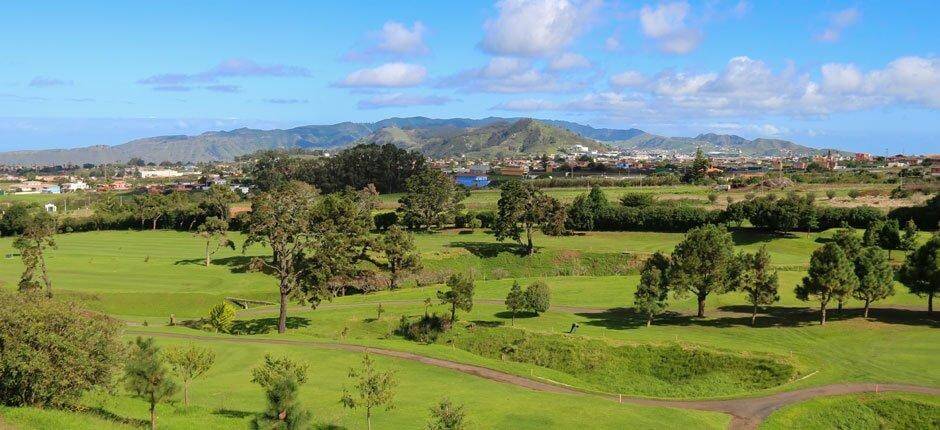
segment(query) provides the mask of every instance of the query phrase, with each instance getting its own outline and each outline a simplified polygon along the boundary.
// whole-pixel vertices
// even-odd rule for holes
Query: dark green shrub
[[[77,309],[73,304],[51,300],[37,294],[15,294],[0,292],[0,403],[11,406],[59,407],[75,403],[84,392],[93,388],[109,386],[121,356],[119,337],[120,324],[110,318]]]
[[[434,343],[444,333],[451,329],[452,323],[447,317],[436,314],[421,316],[417,321],[412,321],[404,315],[401,317],[397,334],[409,340],[425,343]]]
[[[374,223],[376,228],[380,230],[386,230],[393,225],[397,224],[399,220],[399,215],[395,212],[385,212],[374,215]]]

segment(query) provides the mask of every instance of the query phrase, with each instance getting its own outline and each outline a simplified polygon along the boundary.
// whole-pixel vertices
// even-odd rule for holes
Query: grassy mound
[[[846,429],[861,430],[870,429],[874,430],[887,429],[933,429],[940,428],[940,397],[900,393],[884,393],[825,397],[789,406],[771,415],[762,426],[761,430],[789,429],[793,428],[808,429]]]
[[[786,382],[794,376],[795,371],[793,365],[765,356],[748,356],[673,345],[634,345],[615,346],[599,340],[592,340],[574,336],[541,334],[507,328],[477,328],[453,335],[452,342],[459,348],[487,357],[537,365],[572,375],[594,389],[617,393],[680,398],[721,396],[741,394],[776,386]]]

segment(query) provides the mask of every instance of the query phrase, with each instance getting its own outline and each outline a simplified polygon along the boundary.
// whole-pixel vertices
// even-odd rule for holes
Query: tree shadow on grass
[[[674,312],[667,312],[654,318],[653,325],[694,326],[723,328],[736,327],[770,328],[775,327],[800,327],[819,324],[819,310],[803,307],[790,307],[776,306],[759,308],[755,324],[751,324],[752,307],[748,305],[720,306],[718,310],[727,314],[718,316],[701,318],[691,315]],[[646,325],[646,315],[637,314],[632,308],[614,308],[598,313],[576,313],[589,320],[585,324],[612,329],[635,329]],[[940,321],[931,318],[926,312],[901,309],[880,309],[872,308],[869,314],[869,319],[884,323],[940,327]],[[862,317],[861,309],[831,309],[827,310],[827,321],[832,322]]]
[[[752,229],[733,229],[731,232],[733,241],[736,246],[743,246],[761,243],[766,244],[778,239],[785,239],[799,237],[792,233],[776,233]]]
[[[463,248],[478,257],[485,258],[492,258],[497,256],[502,253],[510,253],[518,255],[527,255],[523,246],[513,243],[470,242],[460,241],[450,242],[450,247]]]
[[[497,321],[477,320],[473,320],[472,323],[477,326],[482,327],[486,327],[490,328],[501,327],[506,324],[502,321]]]
[[[538,317],[537,313],[526,311],[517,311],[515,314],[515,319],[526,319]],[[511,311],[501,311],[494,314],[495,317],[503,319],[510,319],[514,317]]]
[[[226,257],[214,259],[209,263],[213,266],[224,266],[229,268],[232,273],[245,273],[251,271],[250,266],[251,260],[256,256],[248,256],[240,255],[238,256]],[[198,258],[194,259],[184,259],[174,262],[175,265],[195,265],[204,266],[205,262],[205,258]]]
[[[219,409],[213,412],[214,415],[225,416],[223,417],[240,419],[255,415],[255,413],[251,412],[236,410],[228,409]]]
[[[232,327],[231,334],[240,335],[246,335],[263,334],[268,333],[277,329],[278,320],[275,316],[271,318],[262,318],[247,320],[239,320],[235,321]],[[295,329],[309,326],[311,321],[307,318],[293,316],[295,317],[287,317],[286,322],[287,329]]]
[[[146,420],[132,418],[121,416],[100,407],[96,407],[94,408],[86,409],[87,413],[108,421],[140,428],[149,428],[150,422]]]

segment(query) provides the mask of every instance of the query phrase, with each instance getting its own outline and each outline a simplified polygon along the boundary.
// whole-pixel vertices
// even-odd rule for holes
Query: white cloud
[[[610,81],[611,86],[621,88],[637,87],[646,83],[648,78],[640,72],[636,71],[626,71],[621,73],[611,76]]]
[[[816,35],[817,40],[825,42],[836,42],[840,39],[843,32],[849,27],[855,24],[859,19],[861,14],[857,8],[852,7],[832,13],[829,17],[828,23],[826,28]]]
[[[621,46],[621,44],[618,38],[614,36],[610,36],[605,40],[605,44],[604,46],[605,50],[611,52],[619,50]]]
[[[443,105],[453,100],[448,97],[429,95],[425,96],[419,95],[412,95],[401,93],[392,93],[390,94],[381,94],[359,101],[357,105],[360,109],[374,109],[396,107],[425,106],[428,105]]]
[[[562,70],[583,69],[591,67],[591,62],[585,57],[579,54],[567,52],[551,59],[549,63],[549,69],[558,71]]]
[[[654,8],[644,4],[639,14],[640,26],[643,35],[656,41],[660,50],[664,52],[676,54],[684,54],[692,51],[698,46],[703,37],[701,30],[689,26],[686,21],[691,11],[691,6],[686,1],[667,3],[661,3]]]
[[[393,21],[389,21],[384,24],[380,34],[380,41],[377,48],[382,51],[396,54],[409,55],[420,55],[428,53],[428,49],[424,41],[424,35],[426,34],[427,28],[419,21],[414,22],[410,30],[405,24]]]
[[[369,68],[357,70],[349,74],[339,85],[349,87],[402,87],[415,86],[421,84],[426,77],[427,73],[425,67],[414,64],[399,62],[383,64],[374,68]]]
[[[496,18],[487,20],[484,24],[485,35],[481,47],[488,52],[498,55],[512,55],[532,57],[556,54],[571,44],[575,38],[585,31],[600,3],[595,0],[503,0],[497,3],[498,14]]]
[[[493,57],[487,65],[479,68],[467,70],[445,79],[440,82],[439,86],[460,88],[465,91],[474,92],[505,93],[550,92],[566,91],[575,88],[574,84],[560,81],[554,74],[545,72],[535,68],[530,60],[514,57]]]
[[[940,109],[940,59],[933,57],[901,57],[887,64],[884,68],[866,71],[853,64],[828,63],[819,68],[817,80],[810,74],[796,74],[792,65],[775,72],[763,61],[742,56],[730,59],[723,70],[712,72],[695,72],[666,70],[649,77],[631,71],[612,76],[610,85],[624,92],[597,92],[564,102],[521,104],[533,110],[604,111],[633,118],[652,119],[728,118],[786,116],[796,118],[817,117],[839,112],[855,111],[887,106],[908,106],[930,109]],[[786,130],[763,126],[754,130],[766,135],[786,134]],[[506,102],[499,106],[506,108],[518,106],[512,102]]]

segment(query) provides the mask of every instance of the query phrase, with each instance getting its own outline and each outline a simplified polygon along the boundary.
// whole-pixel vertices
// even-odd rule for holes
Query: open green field
[[[228,297],[268,300],[276,299],[275,281],[269,276],[245,271],[250,257],[264,252],[261,247],[249,248],[243,255],[240,245],[243,239],[240,235],[232,235],[238,250],[220,249],[209,268],[202,265],[204,242],[187,232],[161,231],[108,231],[57,235],[58,250],[49,251],[48,262],[55,289],[66,297],[79,300],[91,308],[116,315],[168,318],[171,313],[179,317],[202,316],[208,308]],[[542,251],[532,258],[516,255],[511,244],[496,242],[492,235],[479,230],[469,234],[459,234],[455,229],[440,232],[417,234],[416,241],[427,269],[432,272],[447,273],[471,270],[482,280],[494,278],[635,273],[636,259],[655,251],[669,252],[683,237],[678,233],[623,232],[594,232],[577,236],[555,237],[538,236],[535,243]],[[734,235],[740,250],[753,252],[765,245],[771,254],[773,264],[786,269],[799,269],[808,263],[809,253],[832,233],[827,232],[780,237],[744,231]],[[599,291],[577,296],[596,297],[593,301],[572,304],[626,306],[633,291],[625,290],[613,297],[602,291],[614,291],[618,284],[635,285],[636,277],[627,277],[622,280],[612,279],[581,287]],[[23,267],[8,238],[0,238],[0,285],[13,289]],[[801,277],[799,272],[784,272],[782,282],[785,292]],[[916,300],[901,297],[896,298],[906,304],[915,304]],[[895,252],[895,260],[900,259],[902,253]],[[791,300],[784,304],[799,305]]]
[[[199,342],[216,350],[219,361],[208,377],[193,384],[194,406],[160,405],[161,428],[244,428],[264,402],[260,388],[249,383],[248,371],[266,353],[285,354],[311,362],[311,378],[301,395],[321,428],[365,428],[361,415],[340,408],[339,399],[349,366],[358,361],[358,353],[300,346],[241,342],[280,339],[303,342],[326,342],[383,348],[485,367],[532,380],[565,384],[584,390],[646,397],[690,399],[739,398],[846,382],[896,382],[940,388],[940,368],[926,364],[940,355],[940,323],[925,314],[926,300],[910,294],[898,283],[896,295],[874,305],[870,319],[861,319],[857,300],[848,301],[846,310],[830,312],[831,323],[819,327],[815,305],[797,300],[792,289],[804,275],[811,251],[825,242],[833,231],[780,237],[745,229],[733,233],[737,249],[752,252],[765,245],[780,273],[780,302],[760,311],[756,327],[750,326],[750,308],[739,293],[710,296],[705,319],[691,317],[696,302],[691,298],[671,298],[669,313],[649,327],[629,309],[638,280],[634,263],[654,251],[668,252],[683,238],[681,233],[597,232],[565,237],[536,237],[539,254],[525,258],[480,229],[467,235],[454,230],[415,235],[426,271],[439,274],[472,271],[477,277],[474,309],[459,316],[464,325],[443,340],[428,345],[407,340],[396,333],[401,316],[414,318],[425,313],[424,298],[433,298],[429,312],[448,312],[434,297],[439,285],[416,287],[410,280],[402,290],[339,297],[316,308],[291,306],[288,334],[275,334],[275,308],[268,305],[240,311],[235,335],[213,335],[191,328],[165,326],[171,313],[181,320],[206,316],[210,307],[230,297],[274,301],[277,283],[271,276],[244,271],[249,258],[266,251],[258,246],[241,253],[242,236],[234,235],[238,251],[220,250],[210,268],[202,265],[204,242],[188,233],[171,231],[108,231],[57,235],[58,248],[47,255],[55,292],[61,297],[135,323],[134,330],[154,333],[162,346],[181,342],[159,334],[212,336]],[[726,428],[729,415],[690,410],[619,404],[591,396],[538,392],[416,362],[378,356],[380,367],[397,370],[401,382],[395,410],[377,413],[375,425],[387,428],[422,427],[429,407],[445,393],[467,406],[474,428],[569,428],[589,421],[595,428]],[[676,348],[706,357],[725,357],[738,364],[764,358],[793,369],[787,379],[758,389],[740,378],[749,374],[745,367],[706,368],[683,382],[627,364],[599,371],[589,366],[575,370],[498,353],[510,323],[539,342],[558,336],[596,356],[571,356],[577,360],[606,360],[605,354],[619,354],[616,360],[636,360],[645,347],[660,350]],[[83,400],[84,411],[0,409],[1,420],[18,428],[134,428],[147,417],[146,405],[118,390],[113,394],[93,393]],[[551,289],[552,309],[541,315],[519,314],[513,323],[502,302],[514,279],[525,285],[540,279]],[[2,288],[14,289],[22,267],[9,238],[0,238],[0,280]],[[767,423],[768,428],[787,428],[806,421],[797,404],[793,413]],[[563,350],[545,349],[547,359]],[[381,303],[385,313],[377,319],[376,306]],[[575,334],[567,334],[573,324],[580,325]],[[894,261],[902,260],[902,252],[894,252]]]
[[[902,393],[883,393],[824,397],[786,407],[772,414],[761,427],[762,430],[805,429],[842,429],[865,430],[896,429],[933,429],[940,428],[940,397]]]
[[[443,397],[448,396],[463,403],[472,418],[472,429],[501,428],[535,429],[552,428],[570,428],[589,421],[603,428],[621,428],[626,427],[656,429],[665,419],[688,428],[719,429],[727,425],[728,418],[720,414],[623,405],[582,396],[540,393],[418,363],[375,356],[377,366],[384,370],[394,370],[399,382],[394,410],[378,410],[372,422],[376,428],[421,428],[427,419],[429,408]],[[220,429],[247,428],[253,414],[265,408],[262,388],[250,383],[250,370],[266,354],[283,355],[310,363],[309,382],[301,387],[299,398],[314,414],[317,428],[365,428],[364,412],[345,410],[339,401],[344,386],[350,386],[346,375],[350,367],[360,361],[360,353],[322,350],[293,346],[239,344],[221,341],[199,342],[217,353],[216,364],[206,377],[193,383],[190,394],[192,404],[188,410],[180,405],[162,405],[158,407],[159,426],[163,429]],[[0,413],[8,423],[23,429],[124,429],[137,428],[148,419],[148,405],[143,401],[125,396],[96,393],[85,397],[83,404],[89,411],[77,413],[32,409],[0,409]],[[159,345],[184,344],[188,341],[159,338]]]

